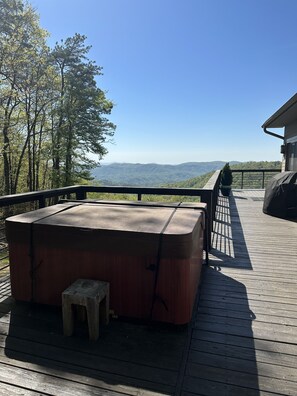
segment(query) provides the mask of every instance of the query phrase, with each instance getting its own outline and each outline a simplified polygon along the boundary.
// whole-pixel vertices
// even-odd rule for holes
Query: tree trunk
[[[10,142],[8,134],[8,127],[6,124],[3,129],[3,151],[2,149],[3,156],[3,160],[4,180],[4,194],[8,196],[11,192],[11,183],[10,162],[9,156],[10,146]]]
[[[67,137],[66,155],[65,158],[65,186],[71,185],[72,180],[72,158],[73,152],[72,154],[73,146],[73,136],[72,123],[69,119],[69,125]]]

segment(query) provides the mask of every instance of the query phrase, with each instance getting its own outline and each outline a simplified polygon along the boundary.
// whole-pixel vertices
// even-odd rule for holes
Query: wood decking
[[[199,299],[191,325],[182,327],[162,326],[141,323],[129,323],[113,319],[108,327],[100,329],[100,339],[89,343],[86,328],[82,326],[72,338],[63,337],[61,309],[16,304],[10,296],[9,277],[4,277],[0,282],[0,394],[7,395],[121,395],[181,395],[185,396],[258,395],[297,395],[297,223],[267,216],[262,213],[263,191],[252,190],[248,191],[234,191],[234,197],[219,199],[210,266],[205,268]]]
[[[195,317],[183,384],[185,393],[203,395],[297,395],[297,230],[297,223],[268,216],[262,213],[263,191],[234,191],[234,196],[230,198],[230,207],[227,198],[220,198],[218,208],[216,226],[213,235],[213,243],[216,247],[212,253],[211,267],[206,269],[200,295],[199,306]]]

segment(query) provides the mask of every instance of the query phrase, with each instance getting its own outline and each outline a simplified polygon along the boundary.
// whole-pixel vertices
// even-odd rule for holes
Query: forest
[[[0,195],[6,195],[21,192],[60,187],[84,182],[91,178],[91,171],[106,153],[105,143],[113,136],[116,126],[108,119],[113,107],[112,101],[107,98],[105,92],[98,87],[97,80],[102,74],[102,68],[89,58],[90,47],[86,43],[86,37],[78,33],[59,42],[51,49],[47,44],[48,32],[41,27],[37,13],[30,4],[21,0],[0,0]]]
[[[106,97],[106,93],[98,86],[98,79],[102,77],[102,68],[89,58],[90,47],[86,42],[87,38],[77,32],[74,36],[62,39],[51,48],[47,44],[49,33],[40,26],[39,17],[31,5],[23,0],[0,0],[0,194],[5,195],[45,189],[52,189],[75,184],[82,184],[92,180],[96,167],[107,152],[105,143],[113,137],[116,127],[109,119],[114,103]],[[150,174],[145,176],[140,170],[145,165],[137,164],[124,164],[126,178],[138,178],[137,185],[158,185],[166,183],[179,187],[202,187],[210,174],[188,180],[177,172],[178,167],[162,166],[162,175],[158,165],[150,164]],[[265,162],[257,163],[251,162],[243,165],[247,168],[260,167],[280,167],[278,162]],[[192,173],[198,176],[216,168],[214,162],[211,169],[205,167],[203,172]],[[122,174],[119,175],[120,184],[126,184]],[[235,169],[244,164],[233,164]],[[98,183],[105,182],[101,175]],[[177,180],[172,175],[173,170],[176,174]],[[182,164],[188,167],[195,164]],[[185,168],[178,171],[184,172]]]

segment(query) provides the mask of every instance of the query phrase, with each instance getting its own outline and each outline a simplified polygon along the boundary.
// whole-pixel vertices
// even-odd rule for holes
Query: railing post
[[[142,200],[142,195],[143,194],[139,193],[137,195],[137,200],[140,201]]]
[[[264,173],[264,169],[262,172],[262,189],[264,189],[264,177],[265,179]]]
[[[87,198],[86,190],[82,187],[81,187],[76,191],[75,195],[76,193],[76,199],[79,200],[83,200]]]
[[[244,173],[245,172],[241,171],[241,189],[243,189],[243,181]]]
[[[46,206],[45,203],[45,198],[43,194],[38,200],[39,209],[40,208],[44,208]]]
[[[212,191],[210,190],[204,190],[201,194],[201,202],[203,202],[207,204],[207,212],[208,216],[207,221],[207,247],[209,251],[211,248],[211,238],[213,227],[213,220],[214,216],[213,207]]]
[[[214,203],[213,201],[214,209],[214,215],[213,219],[215,220],[216,207],[217,207],[219,194],[220,189],[221,177],[221,171],[219,175],[219,176],[216,182],[214,192]]]

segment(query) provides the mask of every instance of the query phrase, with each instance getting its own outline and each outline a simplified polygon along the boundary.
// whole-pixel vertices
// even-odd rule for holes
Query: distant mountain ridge
[[[224,161],[212,161],[210,162],[189,162],[176,165],[159,164],[151,163],[147,164],[133,163],[114,163],[98,167],[93,170],[92,174],[95,180],[99,181],[101,185],[148,186],[156,186],[167,183],[173,183],[196,177],[215,170],[221,169],[225,163]],[[233,161],[229,165],[241,163],[239,161]]]

